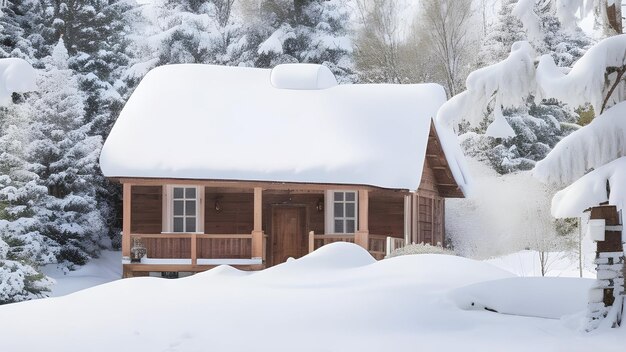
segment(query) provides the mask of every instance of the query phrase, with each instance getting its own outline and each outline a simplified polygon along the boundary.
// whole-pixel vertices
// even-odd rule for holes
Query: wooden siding
[[[431,165],[432,158],[427,158],[424,162],[422,177],[421,182],[416,195],[412,195],[417,199],[413,204],[418,207],[413,213],[412,226],[416,227],[416,231],[412,231],[411,242],[420,243],[427,243],[433,245],[441,244],[445,246],[445,201],[440,192],[440,186],[437,180],[437,176]]]
[[[147,248],[147,257],[150,258],[183,259],[191,259],[191,239],[189,238],[146,238],[142,238],[142,244]]]
[[[215,189],[205,188],[205,214],[204,233],[209,234],[224,234],[251,233],[253,229],[253,211],[254,213],[253,194],[251,191],[247,193],[225,193]],[[220,206],[219,212],[215,208],[216,200]]]
[[[431,124],[426,151],[425,163],[427,162],[434,176],[434,180],[437,186],[437,195],[442,197],[455,198],[463,198],[464,195],[453,176],[451,171],[436,130],[435,129],[433,124]]]
[[[198,238],[198,258],[213,259],[229,258],[246,259],[251,258],[251,241],[248,239],[239,239],[235,238],[231,239],[214,239]]]
[[[402,195],[391,196],[387,195],[378,195],[372,192],[369,198],[369,232],[371,233],[378,234],[400,238],[404,238],[404,196]]]
[[[133,186],[131,193],[131,233],[150,234],[162,233],[162,186]]]

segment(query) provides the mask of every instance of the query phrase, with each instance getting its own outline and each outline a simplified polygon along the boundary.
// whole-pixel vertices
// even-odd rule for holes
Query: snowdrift
[[[447,295],[453,290],[487,281],[510,279],[512,274],[485,263],[447,255],[418,255],[399,257],[376,262],[361,248],[353,244],[335,243],[324,247],[309,255],[260,272],[248,273],[224,266],[184,279],[137,278],[120,280],[66,296],[27,302],[0,307],[0,335],[3,339],[2,351],[124,351],[129,350],[152,351],[382,351],[441,350],[521,351],[544,350],[546,345],[565,351],[577,347],[609,349],[626,335],[612,331],[581,340],[578,332],[565,328],[559,321],[462,310]],[[518,296],[524,292],[510,292]]]
[[[459,308],[470,310],[485,310],[494,311],[498,313],[545,318],[559,319],[567,315],[577,314],[588,302],[587,293],[595,281],[591,279],[561,278],[554,277],[517,277],[478,283],[452,291],[451,297]]]

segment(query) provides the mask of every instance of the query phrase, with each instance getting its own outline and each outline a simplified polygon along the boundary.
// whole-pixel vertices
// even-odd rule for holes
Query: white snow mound
[[[459,308],[467,310],[490,310],[498,313],[534,317],[558,319],[567,315],[571,315],[585,310],[588,302],[588,293],[595,280],[589,279],[546,277],[515,277],[477,283],[451,291],[450,297]]]
[[[270,79],[272,86],[276,88],[283,89],[310,90],[330,88],[338,84],[334,75],[326,66],[313,64],[281,64],[273,68],[271,72]]]
[[[14,92],[22,93],[36,90],[36,72],[32,66],[29,63],[22,59],[16,58],[6,58],[4,59],[0,59],[0,105],[3,106],[8,104],[11,100],[11,94]]]

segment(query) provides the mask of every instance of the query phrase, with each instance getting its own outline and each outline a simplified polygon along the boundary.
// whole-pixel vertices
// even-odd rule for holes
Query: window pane
[[[334,192],[334,200],[337,201],[343,201],[344,197],[344,193],[342,192]]]
[[[173,189],[173,197],[176,198],[183,198],[183,188],[178,187]]]
[[[345,195],[345,200],[348,201],[355,201],[355,193],[353,192],[346,192]]]
[[[185,215],[189,215],[194,216],[196,215],[196,201],[185,201]]]
[[[355,203],[346,203],[345,206],[346,217],[353,218],[355,217]]]
[[[183,232],[183,218],[174,218],[174,222],[173,231],[176,232]]]
[[[346,233],[354,233],[355,231],[355,221],[353,220],[346,220]]]
[[[183,206],[184,202],[180,200],[175,200],[174,203],[174,215],[184,215],[183,210]]]
[[[187,217],[186,220],[186,232],[195,232],[196,230],[196,218],[194,217]]]
[[[335,220],[335,233],[344,233],[343,222],[343,220]]]
[[[343,217],[344,215],[343,203],[334,203],[334,217]]]
[[[195,199],[196,197],[196,188],[185,188],[185,198],[191,199]]]

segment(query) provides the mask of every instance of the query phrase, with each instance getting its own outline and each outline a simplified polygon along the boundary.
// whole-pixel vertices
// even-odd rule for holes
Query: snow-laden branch
[[[616,87],[612,90],[613,84],[619,76],[619,69],[626,67],[626,34],[606,38],[590,48],[574,65],[569,73],[564,73],[554,62],[550,55],[542,55],[537,69],[536,76],[539,98],[554,98],[574,107],[583,106],[589,102],[597,113],[601,113],[604,105],[609,106],[625,99],[626,93],[626,81],[622,78],[618,79]]]
[[[535,51],[528,42],[522,41],[513,44],[511,52],[507,58],[499,63],[476,70],[469,75],[466,81],[466,91],[455,96],[442,106],[438,112],[437,119],[439,123],[452,127],[456,126],[460,121],[467,121],[474,126],[482,121],[490,101],[495,100],[496,109],[496,125],[510,128],[505,119],[497,114],[499,107],[513,107],[523,105],[527,97],[535,91],[535,70],[534,63]],[[506,132],[507,128],[495,128],[501,132]],[[504,137],[495,135],[493,137]]]
[[[626,157],[622,157],[607,164],[587,174],[566,188],[556,193],[552,201],[551,214],[558,218],[573,217],[577,217],[581,216],[584,210],[591,207],[607,201],[612,205],[616,205],[619,209],[623,209],[626,204]]]
[[[561,185],[569,184],[582,176],[589,171],[597,168],[618,158],[626,155],[626,102],[622,102],[609,109],[603,114],[597,117],[588,125],[572,133],[559,142],[546,158],[538,162],[533,171],[534,176],[543,182]]]

